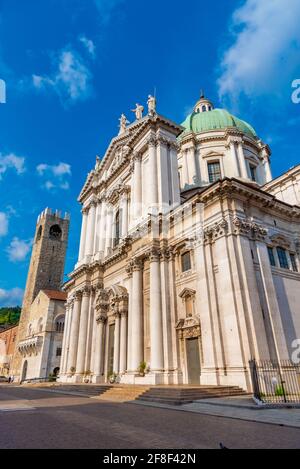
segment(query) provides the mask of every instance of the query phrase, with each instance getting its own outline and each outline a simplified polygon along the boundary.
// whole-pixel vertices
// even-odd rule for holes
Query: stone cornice
[[[198,202],[207,204],[221,198],[233,198],[239,196],[245,197],[248,201],[257,202],[261,208],[267,208],[273,210],[279,214],[287,216],[292,221],[300,221],[300,207],[290,205],[275,198],[276,197],[264,191],[260,188],[250,183],[243,182],[233,178],[225,178],[222,180],[217,182],[206,188],[200,193],[196,194],[191,200],[193,204]]]

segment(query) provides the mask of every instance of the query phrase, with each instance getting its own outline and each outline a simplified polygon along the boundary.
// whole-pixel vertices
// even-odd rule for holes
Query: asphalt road
[[[0,385],[0,448],[54,448],[92,448],[117,449],[145,448],[150,449],[173,448],[219,448],[219,442],[230,448],[300,448],[300,429],[205,415],[125,403],[117,403],[103,402],[88,398],[61,394],[29,388]]]

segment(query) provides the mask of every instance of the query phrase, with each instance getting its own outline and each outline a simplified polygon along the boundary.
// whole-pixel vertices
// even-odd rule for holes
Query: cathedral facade
[[[201,96],[190,116],[180,125],[158,114],[155,99],[149,95],[147,115],[143,116],[143,107],[137,104],[135,121],[129,124],[125,116],[121,116],[119,134],[113,138],[103,158],[97,158],[95,167],[88,175],[79,197],[82,208],[82,225],[78,261],[64,286],[68,296],[59,380],[63,382],[108,382],[113,376],[123,383],[146,384],[203,384],[238,385],[245,389],[251,390],[249,361],[252,357],[277,360],[291,357],[294,340],[300,337],[300,275],[299,271],[300,237],[299,167],[274,180],[271,176],[269,147],[261,141],[252,127],[223,109],[215,109],[211,101]]]

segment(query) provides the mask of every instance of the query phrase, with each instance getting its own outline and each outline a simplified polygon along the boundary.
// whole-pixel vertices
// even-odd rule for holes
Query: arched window
[[[114,246],[117,246],[119,244],[120,240],[120,210],[118,210],[115,217],[115,233]]]
[[[60,316],[60,317],[56,319],[55,328],[56,332],[63,333],[64,331],[64,317]]]
[[[191,259],[190,252],[186,252],[181,255],[181,268],[182,272],[187,272],[185,271],[191,270]]]
[[[203,105],[202,108],[202,112],[206,112],[206,110],[207,110],[205,105]]]
[[[58,224],[50,226],[49,235],[51,239],[61,239],[62,233],[62,231]]]

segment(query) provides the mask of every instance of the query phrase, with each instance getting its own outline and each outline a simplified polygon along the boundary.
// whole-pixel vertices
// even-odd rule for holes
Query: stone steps
[[[107,384],[100,385],[86,384],[65,384],[57,385],[52,386],[57,392],[82,396],[93,397],[103,401],[120,402],[141,401],[166,404],[171,405],[180,405],[190,403],[202,399],[224,397],[245,395],[247,393],[237,386],[206,386],[162,385],[158,386],[144,385],[115,384],[111,385]]]
[[[247,393],[237,386],[198,386],[200,387],[188,388],[175,388],[169,387],[168,389],[159,387],[151,388],[140,396],[137,400],[144,401],[162,403],[172,405],[180,405],[190,403],[202,399],[244,395]]]
[[[133,401],[139,398],[143,393],[147,392],[150,388],[149,386],[137,385],[114,385],[109,389],[103,393],[99,396],[99,400],[111,401],[118,402],[124,402]]]

